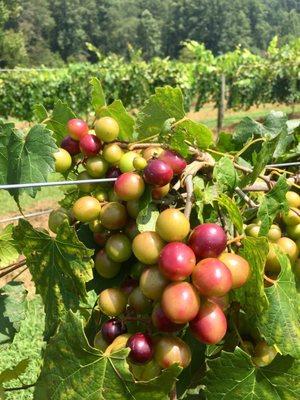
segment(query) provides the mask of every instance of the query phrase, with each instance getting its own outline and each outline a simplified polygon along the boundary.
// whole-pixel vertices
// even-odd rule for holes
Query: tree
[[[142,48],[144,59],[148,60],[155,56],[159,56],[161,49],[161,36],[157,21],[154,18],[150,11],[144,10],[141,16],[139,24],[137,28],[137,42],[138,46]]]

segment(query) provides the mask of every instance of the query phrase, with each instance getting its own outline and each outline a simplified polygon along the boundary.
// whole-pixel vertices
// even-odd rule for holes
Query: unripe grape
[[[277,242],[277,244],[282,251],[287,255],[291,262],[292,264],[296,260],[299,254],[299,252],[296,243],[291,239],[287,237],[281,237]]]
[[[156,361],[162,369],[168,368],[174,364],[178,364],[180,367],[185,368],[190,364],[191,360],[191,352],[189,347],[184,341],[177,337],[169,336],[161,336],[155,345],[155,350],[154,357]]]
[[[101,330],[102,336],[107,343],[110,344],[119,336],[127,332],[127,328],[126,326],[120,319],[116,318],[113,318],[103,323]]]
[[[96,188],[96,184],[90,183],[82,183],[84,184],[79,184],[77,185],[80,191],[84,193],[90,193]],[[78,174],[77,179],[78,181],[83,180],[89,180],[94,179],[86,172],[88,171],[82,171],[82,172]]]
[[[207,300],[205,303],[201,305],[199,312],[195,318],[190,322],[189,326],[191,331],[195,338],[204,343],[209,344],[216,344],[222,340],[226,333],[227,327],[227,323],[226,318],[223,312],[220,307],[216,304]]]
[[[100,249],[95,258],[95,261],[94,265],[96,270],[100,276],[110,279],[116,276],[120,270],[121,266],[121,263],[111,260],[103,249]]]
[[[72,139],[78,141],[87,134],[89,133],[89,128],[86,122],[80,119],[74,119],[76,118],[69,120],[67,124],[67,128],[68,132]]]
[[[49,228],[52,232],[57,233],[59,227],[66,221],[71,222],[70,214],[69,213],[66,209],[62,208],[58,208],[60,209],[54,210],[52,211],[49,216],[48,223]]]
[[[145,185],[143,179],[140,175],[131,172],[127,172],[118,177],[114,185],[114,189],[118,197],[124,201],[137,200],[141,197],[145,189]]]
[[[253,355],[254,353],[254,347],[253,343],[247,340],[243,340],[243,342],[241,344],[241,348],[250,355]]]
[[[80,153],[79,142],[73,139],[69,136],[65,136],[61,143],[61,148],[63,148],[65,150],[72,156],[76,155]]]
[[[160,254],[159,261],[159,267],[161,272],[169,279],[173,281],[178,281],[185,280],[192,273],[194,268],[196,264],[196,259],[194,254],[190,247],[181,242],[173,242],[167,244],[162,250]]]
[[[169,208],[160,213],[156,222],[156,231],[162,239],[168,242],[179,242],[184,240],[187,236],[190,230],[190,225],[189,221],[182,212],[178,210],[173,208]]]
[[[272,224],[269,231],[267,235],[268,239],[273,242],[277,242],[281,237],[282,233],[280,227],[278,225],[274,224]]]
[[[98,219],[96,219],[94,220],[89,223],[89,227],[92,232],[97,233],[102,232],[104,229],[102,225],[100,220]]]
[[[180,324],[184,324],[195,318],[199,310],[200,304],[200,299],[194,287],[190,283],[186,282],[175,282],[168,285],[165,289],[162,296],[161,302],[161,306],[163,310],[169,319],[175,323]]]
[[[270,245],[268,254],[266,260],[265,267],[265,271],[270,274],[275,275],[279,274],[281,269],[280,263],[274,250],[274,247],[280,248],[279,247],[277,244],[273,244],[272,246]]]
[[[103,117],[99,119],[95,122],[95,127],[94,125],[95,132],[98,138],[107,143],[114,141],[118,136],[119,132],[119,127],[118,122],[114,119],[110,117],[106,116],[108,117]]]
[[[127,201],[126,205],[127,211],[130,217],[136,219],[139,213],[139,201],[137,200],[129,200],[131,201]]]
[[[89,222],[99,217],[101,209],[101,206],[97,199],[93,197],[89,196],[85,196],[80,198],[74,203],[73,208],[73,212],[74,216],[78,221],[83,222]]]
[[[126,208],[121,204],[117,202],[111,202],[104,205],[101,210],[100,217],[102,225],[106,228],[112,230],[120,229],[124,227],[127,221],[127,217]]]
[[[300,195],[295,192],[291,191],[289,191],[286,193],[286,197],[289,207],[291,207],[300,208]]]
[[[245,259],[238,255],[233,253],[224,253],[219,256],[219,260],[226,265],[226,267],[230,270],[232,277],[232,289],[238,288],[244,285],[247,281],[250,275],[250,265]]]
[[[139,261],[135,263],[131,266],[130,272],[130,276],[136,279],[139,279],[143,271],[147,266]]]
[[[134,254],[138,260],[145,264],[150,265],[155,265],[158,261],[159,256],[162,249],[165,243],[163,241],[160,237],[156,232],[142,232],[135,237],[132,243],[132,249]]]
[[[81,152],[86,156],[94,156],[98,154],[102,147],[101,141],[97,138],[97,136],[89,134],[87,134],[81,138],[79,144]]]
[[[102,189],[96,189],[94,193],[93,194],[93,195],[100,203],[105,202],[108,200],[108,196],[107,191],[106,191]]]
[[[134,165],[133,167],[133,162],[136,157],[137,157],[137,153],[133,151],[129,151],[122,156],[119,162],[119,167],[122,173],[129,172],[133,172],[135,169]]]
[[[298,225],[287,226],[287,233],[289,237],[295,240],[296,240],[300,239],[300,224],[296,224]]]
[[[260,229],[260,226],[254,223],[252,223],[248,225],[245,230],[246,235],[253,237],[258,237]]]
[[[145,269],[142,274],[140,278],[140,288],[143,294],[147,297],[153,300],[158,300],[161,296],[166,286],[168,285],[169,281],[162,275],[157,266],[153,266]]]
[[[283,220],[286,225],[295,225],[300,224],[300,210],[294,207],[289,209],[288,213],[283,215]]]
[[[187,164],[185,160],[179,155],[175,152],[170,150],[165,150],[160,154],[159,159],[163,161],[171,167],[175,175],[179,175],[182,174],[182,173],[185,168]]]
[[[159,187],[154,187],[151,192],[152,196],[153,199],[158,200],[166,196],[169,192],[170,188],[170,184],[168,183],[167,185]]]
[[[157,364],[155,360],[152,360],[143,365],[138,364],[130,363],[130,370],[134,377],[136,381],[145,381],[145,382],[155,378],[160,375],[161,371],[161,367]]]
[[[149,161],[147,166],[144,170],[144,175],[145,181],[149,184],[156,186],[162,186],[166,185],[172,180],[173,176],[173,171],[170,166],[163,162],[163,161],[156,159],[154,159]]]
[[[139,332],[132,335],[128,340],[127,345],[130,349],[129,358],[133,363],[142,364],[146,363],[152,359],[154,351],[153,347],[153,343],[151,337],[147,334]]]
[[[116,288],[109,288],[102,291],[99,295],[98,301],[99,307],[103,313],[109,316],[118,316],[124,312],[126,307],[127,301],[127,297],[120,289]]]
[[[55,161],[55,171],[58,172],[63,173],[70,169],[72,165],[72,160],[71,156],[67,151],[62,148],[58,148],[58,150],[54,153],[53,154]]]
[[[171,321],[167,316],[158,302],[153,309],[151,317],[153,325],[158,331],[166,333],[170,333],[180,331],[186,325],[184,324],[177,324]]]
[[[193,284],[197,289],[201,295],[208,297],[213,296],[222,296],[226,294],[232,287],[233,282],[231,273],[224,263],[215,258],[207,258],[200,261],[196,266],[192,274],[192,278]]]
[[[122,262],[127,261],[130,257],[132,252],[131,247],[131,242],[128,237],[124,234],[120,233],[117,233],[110,236],[105,245],[105,250],[107,254],[110,259],[116,262]]]
[[[161,147],[151,146],[150,146],[143,150],[142,155],[145,160],[148,161],[152,158],[158,158],[160,154],[164,151]]]
[[[140,288],[141,287],[135,287],[137,288],[133,289],[128,298],[128,304],[134,309],[136,313],[140,314],[144,314],[150,312],[152,307],[152,301],[143,294]]]
[[[139,156],[138,156],[134,158],[133,163],[134,168],[139,171],[143,170],[147,166],[147,162],[143,157]]]
[[[225,250],[227,242],[227,238],[223,228],[216,224],[212,223],[203,223],[205,224],[198,225],[192,232],[189,238],[189,245],[193,250],[197,258],[217,257]]]
[[[88,158],[86,164],[86,168],[89,175],[94,178],[100,178],[104,177],[108,169],[108,163],[100,156],[94,156]]]
[[[261,341],[255,346],[254,351],[254,355],[252,359],[255,364],[260,367],[263,367],[268,365],[273,361],[277,354],[277,351],[274,346],[269,346],[265,341]]]
[[[102,153],[103,157],[108,163],[113,164],[119,162],[124,153],[120,146],[115,143],[111,143],[106,145],[105,146]]]

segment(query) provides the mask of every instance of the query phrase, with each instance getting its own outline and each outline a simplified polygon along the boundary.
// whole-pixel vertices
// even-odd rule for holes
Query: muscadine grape
[[[169,281],[162,275],[157,266],[153,266],[151,267],[147,267],[142,273],[140,279],[140,288],[143,294],[147,297],[153,300],[158,300],[161,296],[166,286],[168,285]]]
[[[102,225],[100,220],[98,219],[96,219],[94,220],[89,223],[89,227],[92,232],[97,233],[102,232],[104,229]]]
[[[272,244],[274,245],[270,245],[268,254],[266,260],[265,267],[265,271],[270,274],[275,275],[273,274],[277,275],[280,272],[281,268],[280,264],[275,251],[274,248],[280,249],[279,248],[277,244]]]
[[[173,281],[180,281],[186,279],[192,272],[196,264],[196,259],[194,254],[190,247],[181,242],[173,242],[167,244],[162,250],[159,257],[159,267],[161,272],[169,279]]]
[[[224,251],[226,247],[227,241],[226,235],[222,227],[216,224],[212,223],[203,223],[205,224],[198,225],[192,232],[189,238],[189,245],[193,250],[197,258],[217,257]]]
[[[120,229],[124,227],[127,221],[127,215],[125,206],[117,202],[111,202],[104,205],[101,210],[100,217],[102,225],[106,228],[112,230]]]
[[[121,203],[122,202],[120,198],[117,195],[114,189],[115,188],[111,188],[108,192],[108,198],[109,202],[117,202]]]
[[[81,138],[79,144],[81,152],[86,156],[93,156],[98,154],[102,147],[101,141],[97,138],[97,136],[89,134],[87,134]]]
[[[102,154],[104,159],[109,163],[112,164],[118,163],[124,153],[120,146],[115,143],[111,143],[104,146]]]
[[[139,261],[135,263],[131,266],[130,272],[130,276],[131,276],[136,279],[139,279],[143,271],[147,266]]]
[[[165,289],[162,295],[161,302],[161,306],[163,310],[169,319],[175,323],[180,324],[184,324],[193,319],[197,314],[199,310],[200,304],[200,299],[194,287],[190,283],[186,282],[175,282],[168,285]]]
[[[287,233],[289,237],[295,240],[296,240],[300,239],[300,224],[296,224],[298,225],[287,226]]]
[[[222,310],[224,312],[228,309],[230,305],[229,296],[230,295],[226,294],[223,296],[218,297],[214,296],[210,297],[206,300],[208,300],[217,304]]]
[[[86,164],[86,168],[89,175],[94,178],[100,178],[104,177],[108,169],[108,163],[100,156],[94,156],[88,158]]]
[[[200,261],[195,267],[192,274],[192,280],[193,284],[197,289],[201,295],[209,297],[212,296],[222,296],[226,294],[232,287],[233,282],[231,273],[224,263],[215,258],[207,258]]]
[[[287,237],[281,237],[277,242],[277,244],[282,251],[287,255],[291,262],[292,264],[296,260],[299,254],[299,252],[296,243],[291,239]]]
[[[73,211],[74,216],[78,221],[83,222],[89,222],[99,217],[101,209],[101,206],[97,199],[93,197],[89,196],[85,196],[80,198],[74,203],[72,211]]]
[[[253,237],[258,237],[260,229],[260,226],[254,223],[252,223],[248,225],[245,230],[246,235]]]
[[[283,220],[286,225],[295,225],[300,224],[300,210],[294,207],[293,207],[289,209],[288,213],[283,215]]]
[[[189,324],[190,329],[195,338],[204,343],[209,344],[215,344],[221,341],[226,334],[227,326],[227,321],[225,316],[223,312],[217,304],[207,301],[201,305],[199,312],[197,315]]]
[[[109,288],[102,291],[99,295],[98,300],[98,304],[103,313],[109,316],[118,316],[124,312],[126,307],[127,301],[127,296],[123,293],[121,289],[117,288]]]
[[[84,184],[79,184],[77,185],[80,191],[84,193],[90,193],[95,189],[96,185],[91,183],[82,183]],[[94,179],[86,172],[88,171],[82,171],[82,172],[78,174],[77,179],[78,181],[83,180],[89,180]]]
[[[295,192],[291,191],[289,191],[286,193],[286,197],[289,207],[291,207],[300,208],[300,195]]]
[[[147,334],[139,332],[132,335],[128,340],[127,345],[130,349],[129,358],[133,363],[142,364],[146,363],[152,359],[154,351],[153,347],[153,343],[151,337]]]
[[[139,171],[143,170],[147,165],[147,161],[142,157],[140,156],[138,156],[134,158],[133,163],[134,168]]]
[[[224,253],[219,256],[219,260],[227,266],[231,273],[232,277],[232,289],[238,288],[244,285],[247,281],[250,275],[250,266],[248,262],[242,257],[236,254],[232,253]]]
[[[152,158],[156,158],[164,151],[161,147],[151,146],[150,146],[143,150],[142,155],[144,159],[145,157],[146,161],[148,161]]]
[[[158,331],[166,333],[170,333],[179,331],[186,325],[184,324],[177,324],[171,321],[167,316],[158,302],[154,307],[152,313],[151,317],[153,325]]]
[[[138,288],[139,283],[137,279],[131,278],[133,277],[127,276],[123,281],[120,286],[121,290],[127,295],[129,295],[137,286]]]
[[[59,227],[66,221],[71,222],[71,219],[70,214],[67,210],[63,208],[58,208],[60,209],[54,210],[52,211],[49,216],[48,223],[49,228],[52,232],[57,233]]]
[[[125,234],[132,240],[140,233],[137,226],[136,221],[133,219],[129,219],[127,223],[124,230]]]
[[[132,252],[131,247],[131,242],[127,236],[125,234],[121,233],[117,233],[110,236],[105,245],[105,250],[107,254],[110,259],[116,262],[122,262],[127,261],[130,257]]]
[[[268,365],[273,361],[277,354],[277,351],[274,346],[269,346],[266,341],[262,341],[258,343],[257,343],[254,349],[254,355],[252,359],[255,364],[260,367],[263,367]]]
[[[136,158],[138,154],[137,153],[133,151],[129,151],[122,156],[119,162],[119,167],[122,173],[129,172],[133,172],[135,169],[134,165],[133,167],[133,162],[135,158]]]
[[[96,190],[93,194],[93,195],[100,203],[105,202],[108,200],[108,196],[107,191],[106,191],[102,189],[96,189]]]
[[[106,342],[110,344],[111,343],[115,340],[115,338],[127,332],[127,328],[126,326],[120,319],[116,318],[113,318],[103,323],[101,330],[102,336]]]
[[[116,276],[120,270],[121,266],[121,263],[117,262],[114,261],[110,259],[105,251],[106,250],[100,249],[95,257],[95,261],[94,265],[96,270],[100,276],[110,279]]]
[[[105,176],[107,177],[105,178],[118,178],[122,173],[120,169],[118,167],[114,166],[112,167],[110,167],[107,171]]]
[[[114,141],[118,136],[119,132],[119,127],[118,122],[114,119],[110,117],[106,116],[108,117],[103,117],[99,119],[95,122],[95,127],[94,125],[95,132],[98,138],[107,143],[110,142]]]
[[[133,289],[128,298],[128,304],[134,309],[136,313],[140,314],[144,314],[149,312],[150,310],[151,312],[152,305],[152,301],[143,294],[140,288],[141,287],[137,287]]]
[[[278,225],[274,224],[272,224],[267,235],[268,239],[273,242],[277,242],[281,237],[282,233],[280,227]]]
[[[132,249],[134,254],[138,260],[145,264],[149,265],[153,265],[157,263],[161,251],[165,243],[163,241],[160,237],[156,232],[147,231],[139,234],[135,237],[132,243]]]
[[[186,162],[180,155],[173,151],[169,150],[165,150],[160,154],[159,159],[163,161],[171,167],[175,175],[180,175],[183,171],[185,168],[187,164]]]
[[[53,154],[55,161],[55,171],[58,172],[63,173],[70,169],[70,168],[72,164],[72,160],[71,156],[67,151],[62,148],[58,148],[58,150],[54,153]]]
[[[169,208],[160,213],[157,219],[156,224],[156,231],[162,239],[168,242],[178,242],[183,241],[187,236],[190,230],[190,225],[189,221],[182,212],[178,210],[173,208]]]
[[[154,187],[151,192],[152,198],[156,200],[158,200],[166,196],[169,192],[170,188],[170,184],[168,183],[167,185],[159,187]]]
[[[145,186],[143,179],[140,175],[131,172],[127,172],[118,177],[114,185],[114,189],[118,197],[122,200],[127,201],[132,200],[136,200],[140,198],[144,192]]]
[[[155,344],[155,348],[154,357],[156,361],[163,369],[168,368],[174,364],[178,364],[180,367],[185,368],[190,364],[191,360],[191,351],[188,345],[184,341],[177,337],[169,336],[161,336]]]
[[[172,180],[173,176],[173,171],[169,165],[162,161],[158,159],[153,159],[149,161],[147,166],[144,170],[144,175],[145,181],[149,184],[156,186],[162,186],[166,185]]]
[[[76,155],[80,153],[79,142],[71,138],[70,136],[66,136],[62,141],[61,144],[61,148],[63,148],[65,150],[72,156]]]
[[[139,211],[139,201],[137,200],[129,200],[131,201],[127,201],[126,205],[127,211],[130,217],[135,219],[136,218],[137,218]]]
[[[100,247],[104,247],[106,242],[110,236],[111,234],[111,232],[107,230],[103,230],[102,232],[94,232],[93,236],[94,240]]]
[[[68,121],[67,125],[67,129],[71,138],[77,141],[78,141],[87,134],[88,134],[89,130],[89,128],[86,122],[80,119],[72,119]]]

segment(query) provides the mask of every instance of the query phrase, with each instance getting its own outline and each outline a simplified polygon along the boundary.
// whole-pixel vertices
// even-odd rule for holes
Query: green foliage
[[[13,230],[13,225],[11,224],[9,225],[8,225],[1,231],[0,236],[0,269],[10,264],[18,259],[19,255],[18,250],[12,236]]]
[[[213,177],[217,183],[219,192],[227,191],[232,192],[238,184],[238,175],[234,167],[232,160],[227,157],[221,157],[216,164],[213,171]]]

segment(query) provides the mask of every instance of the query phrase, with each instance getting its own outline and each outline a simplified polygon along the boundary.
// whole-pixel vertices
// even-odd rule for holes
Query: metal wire
[[[27,219],[49,214],[53,209],[49,209],[41,211],[30,213],[24,215],[20,215],[22,214],[13,217],[7,218],[0,220],[0,224],[5,223],[16,221],[20,219],[25,218]]]
[[[293,162],[289,163],[284,163],[274,164],[270,164],[265,167],[269,168],[283,167],[296,166],[300,166],[300,162]]]
[[[34,183],[30,183],[10,184],[0,185],[0,189],[15,189],[26,188],[39,187],[60,186],[84,184],[90,184],[112,182],[116,181],[117,178],[102,178],[100,179],[88,179],[84,180],[68,181],[45,182]]]

